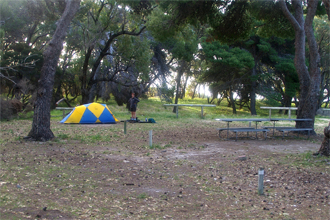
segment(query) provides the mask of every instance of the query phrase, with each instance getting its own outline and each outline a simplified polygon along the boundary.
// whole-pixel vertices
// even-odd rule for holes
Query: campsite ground
[[[53,118],[51,126],[56,138],[49,142],[31,142],[23,139],[31,127],[31,120],[17,120],[1,123],[0,170],[0,219],[190,219],[327,219],[330,213],[329,187],[330,175],[330,158],[311,155],[321,146],[323,128],[329,123],[327,118],[319,118],[315,124],[318,135],[307,140],[305,136],[284,138],[271,137],[266,140],[241,139],[236,142],[219,139],[216,128],[226,126],[210,116],[200,120],[197,113],[195,119],[185,117],[176,119],[175,115],[159,118],[154,114],[157,124],[128,123],[127,134],[123,134],[124,122],[113,125],[68,125],[60,124]],[[257,195],[259,167],[265,168],[264,195]],[[153,146],[149,147],[149,130],[153,130]],[[246,160],[238,160],[241,155],[246,155]],[[121,117],[130,115],[122,113]]]

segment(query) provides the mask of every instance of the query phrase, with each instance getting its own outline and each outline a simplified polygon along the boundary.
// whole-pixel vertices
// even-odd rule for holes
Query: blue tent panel
[[[116,124],[116,122],[112,114],[105,108],[101,115],[100,115],[99,119],[101,122],[102,123],[111,123]]]
[[[95,123],[97,119],[97,118],[87,107],[79,123]]]

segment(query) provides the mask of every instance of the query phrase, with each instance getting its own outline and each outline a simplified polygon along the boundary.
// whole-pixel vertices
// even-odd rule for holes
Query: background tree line
[[[329,103],[329,0],[287,1],[229,1],[225,0],[203,1],[163,1],[143,0],[139,1],[111,0],[83,0],[80,4],[64,34],[63,45],[54,73],[52,88],[47,90],[51,97],[49,108],[54,108],[56,101],[64,97],[70,102],[88,103],[100,98],[106,101],[113,95],[118,105],[126,104],[130,91],[134,90],[139,95],[146,95],[152,86],[156,86],[157,94],[166,101],[177,101],[185,96],[189,86],[191,96],[194,97],[197,86],[208,85],[212,95],[209,101],[219,103],[226,99],[234,114],[237,108],[248,107],[252,115],[256,114],[256,97],[260,94],[270,105],[291,106],[293,100],[299,108],[298,118],[314,118],[317,109],[322,106],[327,107]],[[27,0],[4,0],[0,2],[1,75],[1,96],[17,100],[22,104],[22,110],[30,105],[35,107],[40,83],[42,68],[45,63],[45,52],[51,42],[60,20],[68,7],[68,3],[78,1],[50,0],[31,1]],[[311,126],[304,123],[296,126]]]

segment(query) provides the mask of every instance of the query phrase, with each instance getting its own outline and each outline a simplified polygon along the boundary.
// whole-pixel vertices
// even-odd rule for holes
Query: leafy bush
[[[14,115],[15,117],[18,113],[22,111],[23,105],[21,102],[16,99],[8,100],[6,100],[2,98],[0,100],[0,120],[11,120]]]

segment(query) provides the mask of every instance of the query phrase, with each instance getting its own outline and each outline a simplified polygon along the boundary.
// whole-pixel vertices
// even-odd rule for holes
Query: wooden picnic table
[[[260,109],[269,109],[269,117],[271,120],[271,110],[288,110],[289,120],[291,117],[291,110],[295,110],[299,109],[296,107],[271,107],[261,106]]]
[[[176,116],[178,119],[178,107],[181,106],[197,107],[201,107],[201,118],[204,118],[203,113],[203,108],[206,107],[216,107],[216,105],[206,104],[164,104],[164,106],[177,106],[176,111]]]

